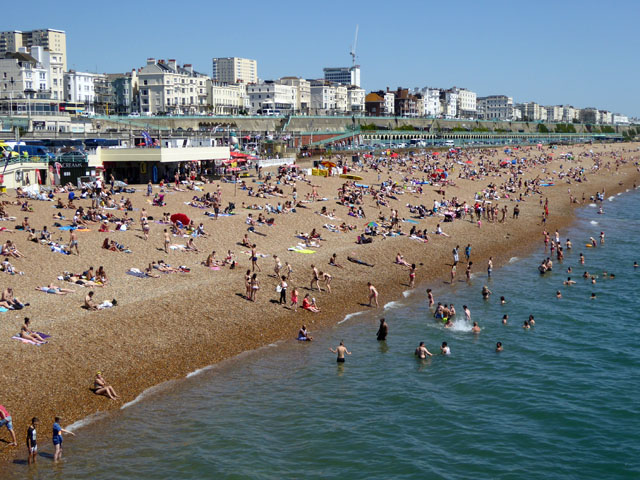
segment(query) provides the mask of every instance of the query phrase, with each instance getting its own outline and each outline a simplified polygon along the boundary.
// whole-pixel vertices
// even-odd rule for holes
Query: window
[[[147,80],[144,80],[143,83],[143,85],[147,85],[148,84]]]

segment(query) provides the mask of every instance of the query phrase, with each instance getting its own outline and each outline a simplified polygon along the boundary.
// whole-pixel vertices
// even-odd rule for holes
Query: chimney
[[[192,64],[186,64],[183,66],[185,70],[186,70],[192,74],[193,72],[193,68]]]
[[[175,70],[177,69],[177,64],[175,59],[169,59],[168,64],[169,67]]]
[[[158,59],[158,64],[163,64],[163,65],[165,64],[165,60],[164,59],[160,59],[159,61]]]
[[[154,58],[147,58],[147,65],[152,65],[156,64],[156,59]]]

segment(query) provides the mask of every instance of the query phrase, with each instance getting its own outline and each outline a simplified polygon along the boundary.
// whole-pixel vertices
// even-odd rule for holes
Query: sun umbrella
[[[336,167],[336,163],[326,160],[321,162],[322,165],[328,168],[331,168]]]
[[[375,222],[371,221],[373,222],[369,222],[368,225],[370,227],[376,227],[376,229],[379,225]]]
[[[469,164],[473,164],[473,163],[471,160],[467,160],[466,163]]]
[[[177,213],[172,215],[171,215],[170,219],[172,223],[177,223],[178,221],[182,223],[184,225],[189,225],[190,221],[189,217],[186,215],[182,213]]]

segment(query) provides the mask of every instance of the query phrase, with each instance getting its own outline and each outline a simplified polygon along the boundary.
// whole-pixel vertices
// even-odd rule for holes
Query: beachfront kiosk
[[[209,162],[220,163],[230,159],[230,147],[189,147],[177,148],[155,147],[123,148],[103,148],[99,147],[96,152],[97,159],[103,166],[105,170],[105,178],[108,179],[112,173],[116,179],[123,180],[130,184],[143,184],[151,180],[154,184],[163,179],[172,181],[175,173],[179,171],[180,165],[190,162]]]

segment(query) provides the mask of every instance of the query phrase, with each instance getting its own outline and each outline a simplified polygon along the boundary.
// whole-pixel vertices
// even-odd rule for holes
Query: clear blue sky
[[[105,73],[124,72],[144,65],[147,57],[178,59],[179,64],[191,63],[201,72],[211,75],[211,57],[237,56],[257,59],[260,79],[272,79],[290,75],[320,79],[324,66],[348,66],[356,23],[360,25],[357,49],[363,85],[366,90],[403,87],[432,86],[440,87],[461,86],[476,91],[479,95],[508,94],[517,102],[534,101],[547,105],[572,104],[577,107],[591,106],[640,117],[640,95],[636,92],[640,73],[640,36],[637,32],[640,19],[640,0],[614,1],[569,0],[551,1],[417,1],[389,2],[377,1],[244,1],[127,1],[95,2],[68,0],[62,3],[34,0],[26,8],[17,1],[3,6],[0,30],[54,28],[67,31],[68,68]]]

